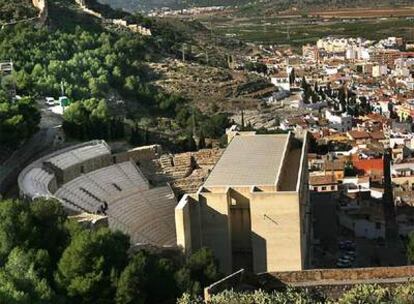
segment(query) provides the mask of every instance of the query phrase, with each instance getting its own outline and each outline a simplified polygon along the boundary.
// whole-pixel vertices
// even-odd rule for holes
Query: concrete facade
[[[177,242],[187,254],[203,246],[211,248],[219,261],[222,272],[228,273],[243,268],[256,272],[301,270],[307,267],[307,248],[310,235],[309,228],[308,180],[307,163],[307,135],[302,142],[289,135],[256,135],[235,137],[219,161],[204,185],[194,194],[185,194],[175,209]],[[255,150],[254,145],[262,145],[261,140],[269,141],[268,156],[244,155]],[[253,167],[246,169],[257,161],[257,169],[270,160],[277,161],[277,166],[272,166],[275,170],[255,172]],[[234,165],[229,165],[232,156],[244,162],[234,161]],[[250,175],[248,176],[233,176],[232,172]],[[254,184],[256,177],[264,184]],[[237,181],[243,185],[233,184]],[[275,147],[282,143],[283,147]],[[273,154],[281,151],[280,155]]]

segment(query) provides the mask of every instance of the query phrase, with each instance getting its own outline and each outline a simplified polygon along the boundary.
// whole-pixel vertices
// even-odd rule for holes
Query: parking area
[[[313,235],[311,268],[341,268],[364,267],[406,265],[406,260],[405,253],[401,250],[401,246],[387,246],[384,240],[371,240],[364,238],[359,238],[355,237],[353,232],[339,225],[337,210],[338,199],[330,193],[311,193]]]
[[[338,234],[338,223],[336,215],[336,202],[334,196],[329,193],[311,193],[311,206],[312,214],[313,234],[312,259],[311,263],[313,268],[330,268],[335,267],[336,261]]]

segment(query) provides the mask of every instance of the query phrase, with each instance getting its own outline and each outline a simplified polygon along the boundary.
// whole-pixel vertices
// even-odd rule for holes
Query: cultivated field
[[[307,15],[311,17],[330,18],[371,18],[394,17],[410,17],[414,16],[414,5],[409,7],[387,8],[355,8],[349,9],[327,10],[320,10],[310,11]]]
[[[211,23],[216,34],[234,37],[242,40],[248,42],[267,44],[289,44],[293,46],[300,46],[307,43],[313,43],[320,38],[330,35],[334,35],[350,37],[355,37],[360,36],[369,39],[376,40],[391,36],[400,36],[410,40],[414,40],[414,18],[406,17],[400,17],[364,18],[342,19],[306,18],[293,18],[289,19],[276,17],[260,19],[256,18],[245,18],[236,22],[233,20],[216,20]],[[211,24],[206,22],[206,27]]]

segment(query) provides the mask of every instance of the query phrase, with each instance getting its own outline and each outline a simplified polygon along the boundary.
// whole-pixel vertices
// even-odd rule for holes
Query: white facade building
[[[328,110],[325,112],[325,116],[329,123],[329,127],[339,132],[344,132],[348,131],[352,129],[352,116],[350,116],[344,113],[340,115],[335,114]]]

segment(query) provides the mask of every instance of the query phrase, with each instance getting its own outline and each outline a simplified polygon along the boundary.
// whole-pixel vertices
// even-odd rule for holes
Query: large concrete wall
[[[256,273],[274,271],[303,270],[307,265],[307,248],[310,237],[308,211],[309,211],[307,177],[307,158],[303,156],[307,149],[306,137],[301,147],[297,147],[294,156],[290,161],[296,161],[294,170],[298,175],[288,180],[289,184],[288,190],[280,191],[278,182],[274,185],[262,186],[202,187],[194,197],[194,203],[188,205],[189,210],[182,210],[177,220],[179,227],[184,225],[180,222],[190,219],[191,227],[196,226],[200,227],[200,245],[210,247],[220,262],[222,271],[226,273],[242,268],[251,269]],[[199,206],[200,217],[196,218],[191,215],[196,213],[195,206]],[[193,248],[189,251],[199,248],[192,242],[186,242]],[[194,229],[184,231],[193,234]],[[288,168],[280,172],[288,172]],[[285,162],[285,168],[289,166]]]
[[[191,198],[185,195],[175,209],[175,218],[177,238],[177,245],[182,248],[187,255],[191,253],[192,244],[191,239],[192,238],[190,210],[191,206],[190,207],[191,201],[190,203]]]
[[[57,181],[59,185],[64,184],[78,177],[82,174],[87,173],[109,166],[113,164],[112,157],[109,153],[104,155],[97,155],[97,156],[82,162],[76,163],[69,167],[63,170],[54,166],[54,165],[47,161],[43,164],[48,168],[52,170],[55,174]]]
[[[299,200],[297,192],[289,193],[278,192],[274,193],[259,192],[253,194],[250,199],[252,240],[253,254],[253,269],[256,273],[268,271],[300,270],[304,268],[301,252],[301,221],[299,207]]]
[[[202,246],[210,247],[220,262],[221,270],[226,273],[232,273],[234,264],[232,253],[234,244],[247,249],[246,241],[250,240],[251,244],[253,271],[257,273],[271,271],[301,270],[305,268],[305,258],[302,235],[302,222],[300,209],[299,196],[297,192],[252,192],[246,186],[228,189],[219,189],[222,191],[210,191],[206,189],[192,199],[186,196],[181,200],[179,206],[176,210],[176,221],[177,233],[180,244],[188,253]],[[232,219],[236,213],[230,211],[234,208],[247,208],[250,218],[245,218],[246,213],[242,214],[240,218]],[[237,235],[237,231],[231,231],[241,225],[244,234],[246,225],[250,225],[248,238],[242,235]],[[238,225],[234,221],[244,221]],[[232,205],[234,199],[236,206]]]
[[[201,216],[202,238],[202,246],[206,246],[212,249],[213,253],[220,262],[220,267],[223,272],[228,273],[232,273],[232,261],[231,234],[229,216],[229,203],[228,192],[214,193],[210,193],[206,192],[201,194],[199,198]]]

